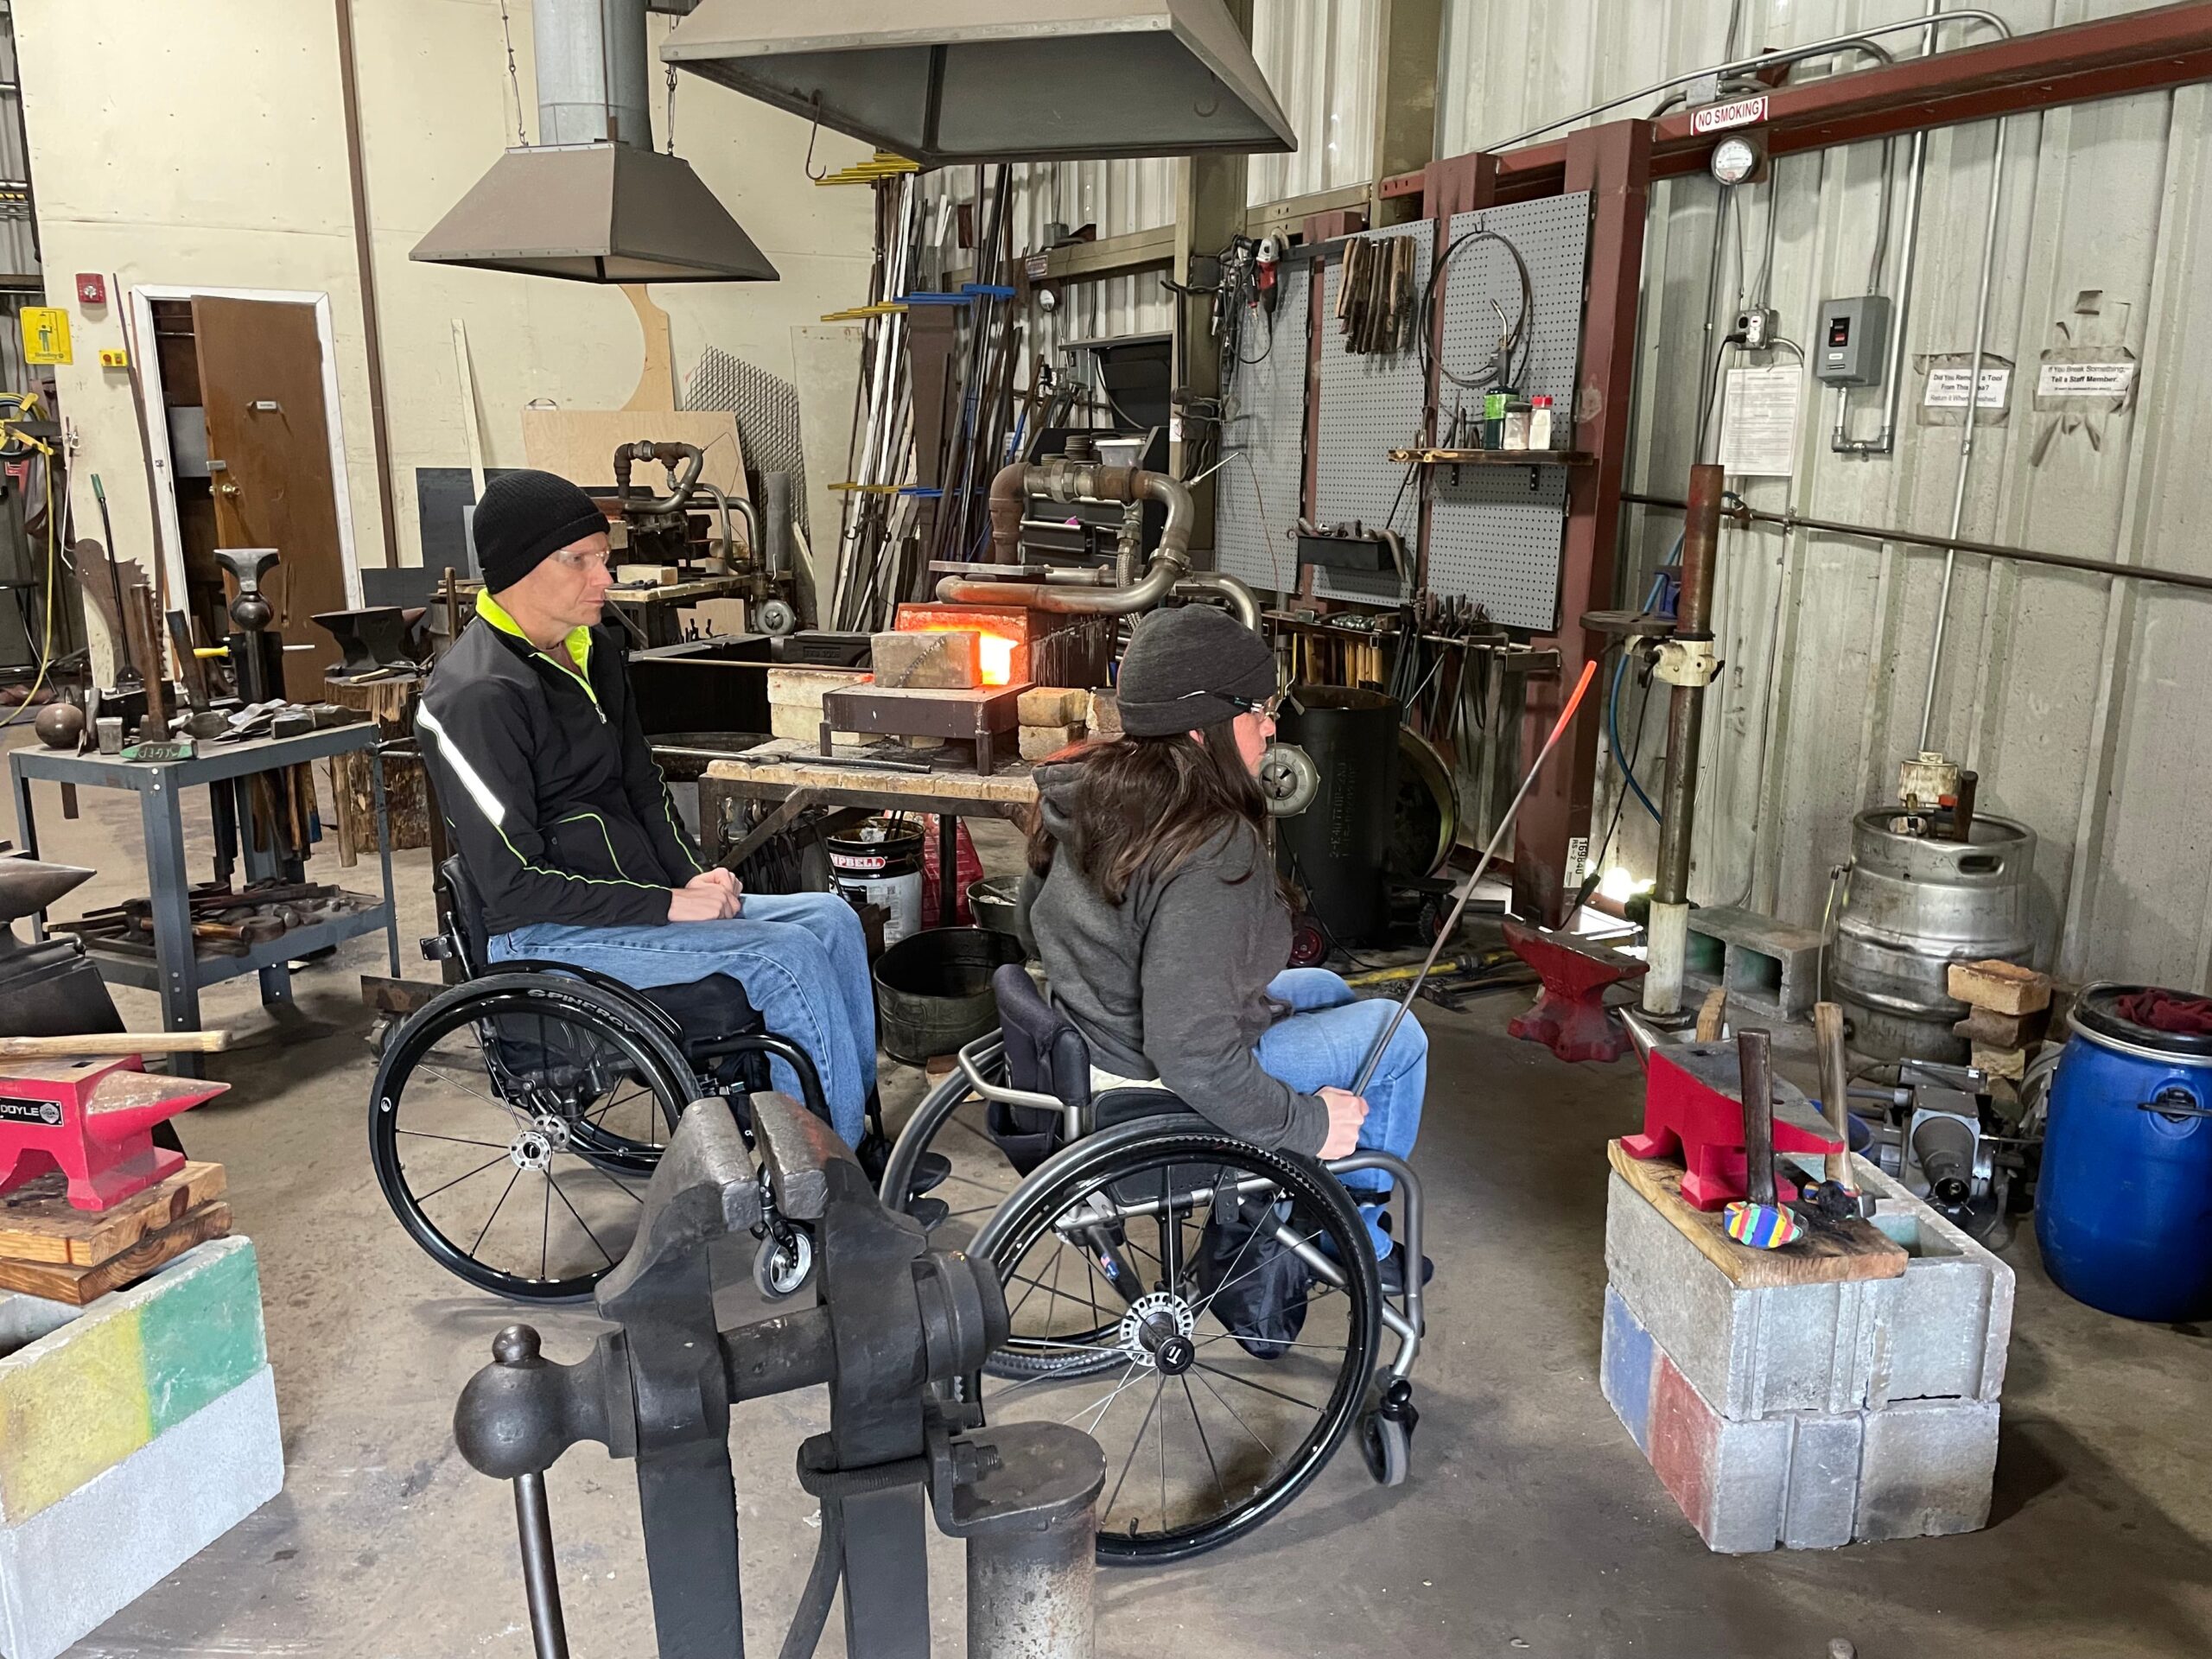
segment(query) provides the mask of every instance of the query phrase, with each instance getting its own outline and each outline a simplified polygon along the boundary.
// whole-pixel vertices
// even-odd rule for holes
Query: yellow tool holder
[[[867,320],[880,316],[905,314],[910,308],[904,302],[880,302],[873,304],[850,308],[823,315],[821,320],[825,322]]]
[[[916,173],[921,170],[918,162],[879,149],[869,161],[855,164],[826,175],[814,181],[817,186],[836,186],[871,183],[881,179]]]

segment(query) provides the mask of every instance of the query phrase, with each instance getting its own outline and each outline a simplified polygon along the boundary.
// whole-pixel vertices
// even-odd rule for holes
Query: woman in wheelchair
[[[1276,671],[1266,643],[1221,612],[1196,606],[1151,615],[1137,625],[1118,680],[1122,737],[1088,745],[1038,769],[1039,799],[1030,824],[1031,925],[1054,1001],[1089,1042],[1094,1091],[1135,1086],[1165,1087],[1217,1127],[1255,1145],[1336,1159],[1361,1149],[1408,1156],[1417,1136],[1426,1079],[1427,1039],[1412,1017],[1401,1021],[1363,1098],[1348,1091],[1394,1011],[1390,1001],[1358,1001],[1339,976],[1319,969],[1284,969],[1292,938],[1291,908],[1262,837],[1266,812],[1255,773],[1274,727]],[[1380,1222],[1391,1178],[1375,1169],[1344,1175],[1367,1224],[1388,1294],[1403,1288],[1403,1262]]]

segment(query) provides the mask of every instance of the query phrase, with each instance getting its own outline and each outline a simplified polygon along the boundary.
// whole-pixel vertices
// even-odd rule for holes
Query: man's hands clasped
[[[696,876],[681,889],[671,890],[668,919],[672,923],[714,921],[735,918],[742,912],[742,887],[737,878],[729,871],[716,867]]]

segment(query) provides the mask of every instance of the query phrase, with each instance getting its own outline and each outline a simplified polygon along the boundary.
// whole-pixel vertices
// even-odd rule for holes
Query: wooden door
[[[284,655],[286,696],[299,702],[320,702],[331,640],[310,618],[348,605],[334,482],[321,351],[313,304],[194,297],[192,308],[219,547],[274,547],[282,557],[264,587],[275,613],[270,626],[282,632],[288,645],[313,647]]]

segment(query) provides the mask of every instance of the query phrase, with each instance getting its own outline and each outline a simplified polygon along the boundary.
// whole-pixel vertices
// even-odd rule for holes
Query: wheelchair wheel
[[[933,1249],[969,1250],[975,1235],[1014,1192],[1021,1181],[988,1132],[988,1103],[974,1095],[957,1070],[931,1090],[906,1120],[885,1169],[880,1196],[888,1207],[905,1213],[912,1201],[911,1181],[922,1154],[933,1152],[945,1157],[951,1173],[928,1195],[946,1203],[950,1213],[930,1234]],[[1003,1066],[995,1062],[985,1065],[986,1076],[1003,1076]]]
[[[1099,1559],[1107,1565],[1170,1562],[1233,1541],[1280,1511],[1326,1465],[1359,1417],[1377,1348],[1380,1294],[1371,1244],[1344,1189],[1310,1158],[1250,1147],[1189,1116],[1147,1119],[1092,1135],[1047,1160],[976,1236],[971,1252],[994,1264],[1007,1291],[1011,1337],[966,1389],[992,1422],[1049,1418],[1085,1429],[1105,1447],[1109,1474],[1099,1511]],[[1253,1294],[1270,1286],[1281,1299],[1270,1304]]]
[[[369,1122],[372,1164],[394,1216],[434,1260],[474,1286],[513,1300],[535,1302],[582,1301],[625,1253],[635,1232],[646,1182],[693,1088],[692,1076],[667,1036],[615,993],[555,975],[512,974],[472,982],[442,994],[407,1020],[386,1044],[373,1087]]]

